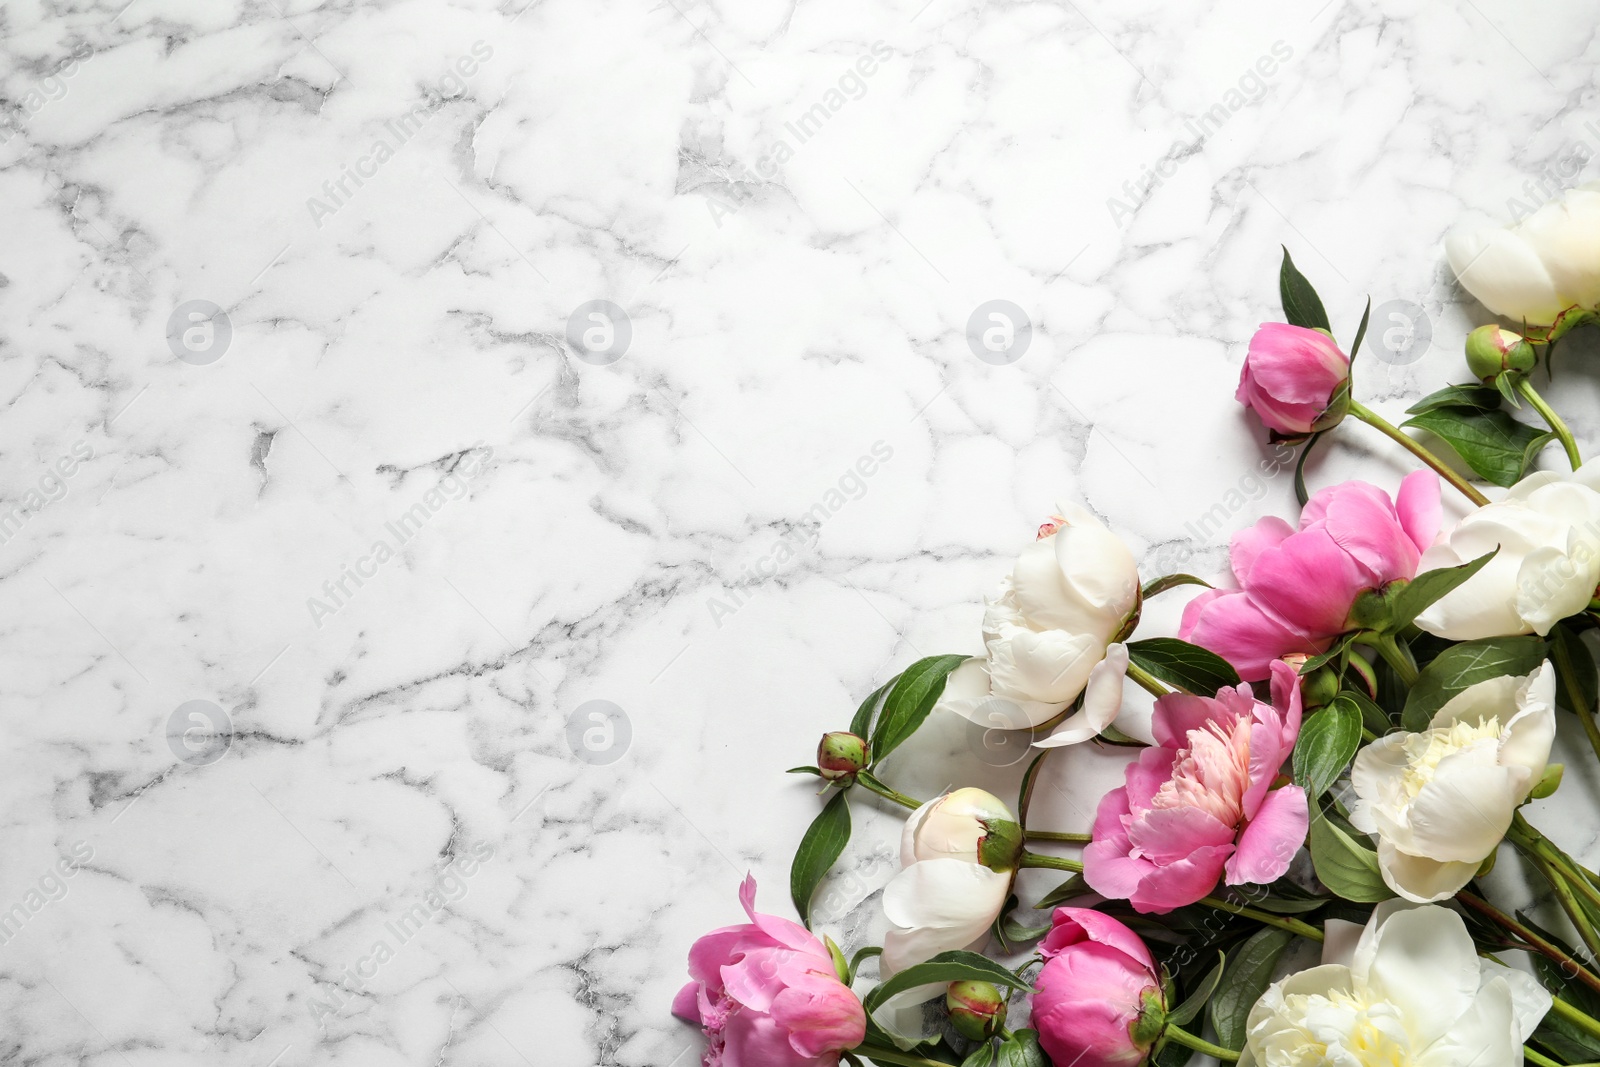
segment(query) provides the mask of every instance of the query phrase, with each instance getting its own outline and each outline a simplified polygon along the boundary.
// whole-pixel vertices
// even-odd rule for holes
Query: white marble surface
[[[1173,562],[1215,576],[1227,532],[1190,526],[1220,502],[1235,526],[1291,505],[1289,476],[1241,482],[1266,446],[1230,399],[1245,338],[1276,311],[1278,245],[1289,245],[1349,339],[1366,295],[1426,308],[1434,345],[1403,367],[1364,357],[1357,393],[1387,412],[1459,375],[1460,338],[1484,314],[1442,275],[1438,239],[1466,211],[1500,216],[1545,172],[1600,151],[1595,0],[1131,3],[535,1],[9,0],[0,12],[0,355],[0,505],[18,510],[0,547],[0,909],[23,905],[0,951],[0,1060],[35,1065],[690,1064],[699,1040],[666,1013],[694,935],[737,918],[736,882],[754,870],[765,910],[787,912],[787,861],[815,807],[814,785],[786,775],[870,688],[922,653],[974,650],[980,598],[1057,499],[1082,500],[1122,531],[1153,574]],[[873,905],[845,914],[889,877],[895,818],[860,804],[856,840],[824,906],[842,939],[868,937]],[[976,770],[955,724],[936,723],[885,772],[908,792],[1014,776]],[[1037,810],[1077,829],[1118,761],[1078,750],[1059,760]],[[997,297],[1025,309],[1032,343],[1010,366],[979,361],[964,334],[975,307]],[[567,318],[591,299],[626,308],[632,341],[615,363],[576,359]],[[575,759],[565,723],[592,699],[624,709],[632,743],[605,766]],[[179,761],[167,724],[189,700],[224,708],[234,731],[222,759]],[[1351,426],[1312,474],[1395,480],[1406,463]],[[196,299],[225,309],[231,341],[181,361],[166,342],[169,316]],[[1600,389],[1574,359],[1561,401],[1593,442]],[[1593,807],[1595,774],[1568,776],[1570,812]],[[1600,827],[1582,813],[1558,821],[1577,846]],[[1171,628],[1177,601],[1152,606],[1145,633]],[[889,457],[859,481],[849,472],[876,447]]]

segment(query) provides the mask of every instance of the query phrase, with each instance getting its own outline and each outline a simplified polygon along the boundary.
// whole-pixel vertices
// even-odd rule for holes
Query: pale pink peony
[[[756,883],[748,876],[741,888],[740,899],[751,922],[716,930],[698,939],[689,952],[690,981],[674,999],[673,1013],[704,1028],[709,1043],[703,1059],[704,1067],[837,1067],[840,1052],[860,1044],[865,1034],[865,1012],[857,997],[840,980],[828,949],[802,925],[754,911]]]
[[[1054,910],[1052,929],[1039,946],[1046,963],[1038,976],[1032,1003],[1032,1020],[1042,1046],[1053,1063],[1087,1067],[1129,1067],[1142,1062],[1155,1035],[1134,1032],[1149,998],[1159,1007],[1161,990],[1157,967],[1147,947],[1131,929],[1119,921],[1096,910],[1064,907]]]
[[[1240,590],[1209,590],[1190,602],[1183,613],[1179,636],[1225,657],[1247,681],[1265,679],[1271,662],[1291,653],[1314,654],[1327,648],[1334,637],[1346,630],[1350,609],[1361,592],[1415,576],[1421,555],[1434,541],[1440,524],[1440,482],[1432,471],[1416,471],[1406,477],[1394,502],[1383,490],[1361,481],[1349,481],[1318,491],[1303,509],[1298,531],[1280,518],[1268,517],[1233,536],[1230,559]]]
[[[1349,378],[1350,360],[1330,337],[1319,331],[1282,323],[1264,323],[1251,340],[1235,397],[1239,402],[1253,409],[1266,427],[1284,437],[1298,437],[1310,433],[1321,416],[1329,408],[1335,394]]]
[[[1255,700],[1248,684],[1220,690],[1215,698],[1176,693],[1157,699],[1151,725],[1158,745],[1145,749],[1125,773],[1125,786],[1107,793],[1098,807],[1091,842],[1084,851],[1084,877],[1093,889],[1106,897],[1126,899],[1141,913],[1164,913],[1206,897],[1225,874],[1227,884],[1269,883],[1282,875],[1306,836],[1309,810],[1304,792],[1296,785],[1274,786],[1283,762],[1292,752],[1302,722],[1299,678],[1288,664],[1276,662],[1271,665],[1273,706]]]

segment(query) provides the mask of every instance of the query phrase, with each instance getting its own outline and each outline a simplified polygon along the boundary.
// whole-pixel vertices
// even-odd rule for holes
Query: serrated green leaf
[[[1293,752],[1292,763],[1294,780],[1305,790],[1309,802],[1314,805],[1350,764],[1360,746],[1362,718],[1360,707],[1346,697],[1340,696],[1305,719]]]
[[[1153,638],[1129,643],[1127,647],[1131,661],[1152,675],[1189,692],[1210,697],[1223,687],[1238,685],[1240,680],[1236,670],[1221,657],[1206,649],[1174,638]]]
[[[1285,246],[1280,271],[1280,294],[1286,321],[1295,326],[1332,332],[1323,303],[1315,289],[1296,267]]]
[[[1196,1017],[1209,1001],[1223,975],[1226,965],[1226,954],[1218,950],[1219,960],[1184,1001],[1167,1014],[1167,1023],[1181,1027],[1185,1026]]]
[[[1536,635],[1491,638],[1460,643],[1447,648],[1423,669],[1406,697],[1401,721],[1404,728],[1414,732],[1426,729],[1435,712],[1452,697],[1477,682],[1505,675],[1526,675],[1536,669],[1545,656],[1545,641]]]
[[[1419,573],[1392,598],[1389,605],[1389,616],[1383,628],[1385,632],[1396,633],[1410,625],[1418,615],[1478,573],[1499,552],[1497,548],[1464,564]]]
[[[827,803],[807,830],[798,848],[791,866],[791,897],[803,923],[809,928],[811,903],[817,886],[842,853],[850,837],[851,824],[846,792],[838,791]]]
[[[949,673],[969,657],[962,655],[945,655],[924,658],[909,666],[895,682],[884,701],[883,707],[872,733],[871,744],[874,763],[880,762],[902,743],[911,737],[922,724],[942,693]]]
[[[1243,1049],[1247,1033],[1247,1019],[1251,1009],[1270,983],[1274,967],[1292,938],[1288,932],[1267,926],[1251,936],[1235,954],[1233,963],[1228,969],[1227,978],[1209,1002],[1209,1016],[1219,1044],[1236,1051]]]
[[[1310,852],[1318,879],[1333,892],[1344,899],[1364,903],[1372,903],[1387,899],[1394,895],[1383,881],[1376,852],[1357,841],[1320,813],[1314,811],[1309,833]]]
[[[1554,436],[1521,422],[1502,410],[1489,411],[1463,407],[1440,407],[1427,410],[1406,421],[1403,426],[1427,430],[1447,442],[1476,474],[1495,485],[1509,488],[1524,475],[1536,454]]]
[[[895,994],[921,985],[973,980],[1032,992],[1032,986],[1007,968],[977,953],[963,950],[953,950],[937,954],[926,962],[909,967],[870,990],[862,1002],[869,1015]]]
[[[1473,384],[1461,384],[1448,386],[1424,397],[1406,409],[1406,414],[1416,414],[1442,407],[1463,407],[1487,411],[1498,410],[1501,406],[1501,396],[1496,388]]]

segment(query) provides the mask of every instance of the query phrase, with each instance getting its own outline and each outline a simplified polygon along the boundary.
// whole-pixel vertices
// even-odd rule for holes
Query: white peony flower
[[[902,870],[886,885],[883,899],[885,913],[893,927],[885,936],[881,972],[885,978],[947,950],[981,948],[1010,891],[1012,869],[996,870],[984,865],[985,860],[1000,866],[1020,840],[1020,832],[1009,809],[999,799],[981,789],[963,788],[924,804],[910,815],[903,831],[901,849]],[[930,986],[925,1000],[944,990],[944,986]]]
[[[1446,241],[1446,256],[1464,287],[1488,309],[1504,317],[1537,325],[1550,325],[1562,311],[1574,305],[1592,310],[1600,306],[1600,181],[1568,191],[1520,223],[1509,228],[1490,227],[1454,233]]]
[[[1399,1064],[1427,1067],[1521,1067],[1524,1043],[1551,1006],[1551,997],[1532,977],[1480,957],[1460,915],[1439,905],[1413,906],[1390,900],[1379,905],[1349,954],[1340,951],[1349,941],[1336,929],[1350,924],[1329,921],[1323,964],[1273,983],[1252,1008],[1240,1067],[1372,1067]]]
[[[1466,516],[1446,538],[1423,554],[1421,571],[1454,566],[1499,548],[1496,556],[1476,575],[1428,608],[1416,620],[1419,628],[1456,641],[1528,633],[1547,635],[1555,622],[1584,610],[1600,582],[1600,463],[1598,459],[1565,476],[1540,471],[1519,481],[1502,500],[1480,508]]]
[[[1514,813],[1546,770],[1555,731],[1555,675],[1547,661],[1531,675],[1495,677],[1468,687],[1439,708],[1426,732],[1392,732],[1363,749],[1354,760],[1350,781],[1359,799],[1351,808],[1351,824],[1377,836],[1379,861],[1384,881],[1398,894],[1416,903],[1450,898],[1472,878],[1483,861],[1494,852],[1509,827]]]
[[[1052,733],[1051,744],[1075,743],[1098,734],[1118,714],[1127,651],[1112,644],[1139,606],[1139,576],[1131,552],[1097,518],[1081,507],[1068,507],[1041,528],[1039,539],[1021,553],[1013,570],[987,604],[984,620],[985,655],[967,661],[950,674],[939,705],[983,726],[1004,729],[1034,728],[1061,714],[1088,686],[1093,699]]]

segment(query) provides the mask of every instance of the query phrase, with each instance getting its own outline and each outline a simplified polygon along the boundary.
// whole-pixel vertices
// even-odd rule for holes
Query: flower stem
[[[1466,907],[1477,912],[1515,935],[1532,951],[1536,951],[1558,965],[1566,977],[1575,978],[1596,992],[1600,994],[1600,978],[1579,961],[1532,929],[1496,908],[1485,900],[1471,893],[1463,891],[1457,894],[1457,900]]]
[[[1525,1061],[1538,1067],[1563,1067],[1557,1061],[1547,1058],[1530,1047],[1525,1045],[1524,1050]]]
[[[1408,649],[1402,647],[1392,634],[1374,635],[1362,642],[1368,644],[1376,650],[1385,661],[1396,673],[1407,687],[1414,685],[1419,677],[1418,669]]]
[[[1585,1031],[1592,1036],[1600,1036],[1600,1022],[1591,1017],[1579,1009],[1558,998],[1553,998],[1551,1012],[1571,1022]]]
[[[1592,899],[1595,895],[1594,887],[1579,873],[1571,869],[1564,854],[1525,821],[1520,814],[1514,816],[1513,823],[1506,836],[1537,866],[1550,885],[1561,907],[1579,933],[1592,957],[1600,955],[1600,937],[1583,903],[1573,893],[1574,886]]]
[[[1239,1053],[1209,1042],[1174,1025],[1169,1024],[1164,1031],[1164,1035],[1167,1039],[1225,1062],[1233,1062],[1239,1059]]]
[[[1523,375],[1515,388],[1544,419],[1561,442],[1573,471],[1578,469],[1583,463],[1572,433],[1563,420],[1535,389],[1528,377]]]
[[[1126,675],[1157,698],[1170,694],[1171,690],[1159,680],[1134,663],[1129,662]]]
[[[857,775],[856,781],[871,792],[909,809],[914,810],[922,806],[922,802],[907,796],[885,785],[867,773],[863,772]]]
[[[1423,445],[1353,398],[1350,402],[1349,413],[1377,429],[1410,451],[1466,496],[1477,506],[1484,506],[1489,502],[1486,497]]]
[[[1203,905],[1250,919],[1320,943],[1324,940],[1323,932],[1308,924],[1299,920],[1232,903],[1215,897],[1208,896],[1197,902]]]
[[[1024,850],[1018,861],[1019,866],[1023,868],[1041,868],[1080,873],[1084,870],[1082,861],[1062,857],[1048,856]]]
[[[1026,840],[1035,841],[1057,842],[1078,844],[1089,843],[1093,835],[1086,833],[1036,831],[1031,829],[1026,831]]]
[[[1582,691],[1577,682],[1576,667],[1562,642],[1554,641],[1551,648],[1551,657],[1569,694],[1576,694]],[[1600,725],[1596,721],[1594,708],[1574,708],[1593,750],[1600,758]]]

